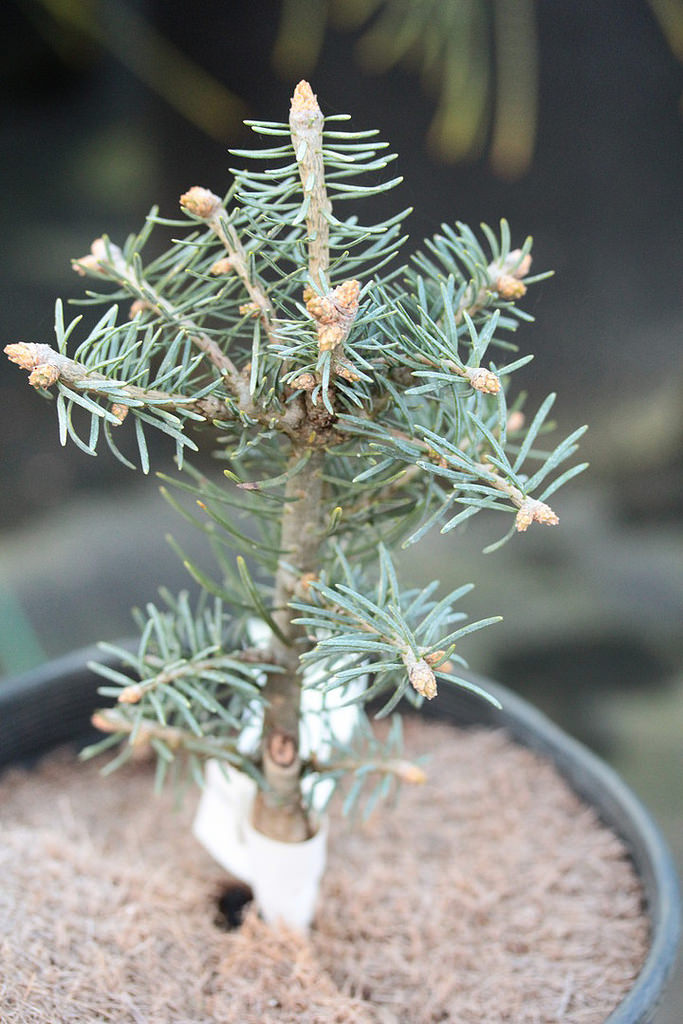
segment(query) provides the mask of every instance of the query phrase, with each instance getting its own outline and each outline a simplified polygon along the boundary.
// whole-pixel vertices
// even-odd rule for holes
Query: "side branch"
[[[83,276],[89,273],[104,274],[112,277],[136,296],[143,306],[157,312],[163,319],[186,332],[196,347],[205,354],[212,364],[218,369],[228,385],[238,389],[241,379],[237,367],[217,343],[202,331],[200,327],[189,318],[178,313],[170,302],[162,297],[148,282],[139,280],[132,267],[127,264],[120,248],[112,243],[100,238],[92,242],[90,255],[73,261],[74,269]]]
[[[322,761],[312,755],[308,765],[312,771],[323,774],[357,771],[361,767],[369,773],[393,776],[400,782],[422,785],[427,781],[427,775],[420,766],[406,759],[398,758],[362,760],[355,760],[351,758],[343,758],[328,762]]]
[[[524,494],[519,488],[501,476],[485,462],[472,463],[473,469],[482,481],[505,494],[518,510],[515,521],[515,527],[518,532],[525,532],[533,521],[546,525],[559,525],[559,518],[548,504]],[[391,436],[402,441],[407,441],[423,450],[431,462],[437,466],[442,465],[444,469],[448,468],[445,460],[435,460],[436,454],[426,441],[410,436],[399,430],[391,429]]]
[[[208,420],[228,420],[233,418],[224,400],[211,395],[198,399],[180,394],[173,394],[114,381],[100,373],[89,371],[87,367],[55,350],[46,344],[26,343],[16,343],[5,346],[4,350],[10,360],[29,372],[29,383],[36,388],[47,388],[60,381],[76,391],[93,392],[111,401],[113,395],[110,384],[117,383],[114,406],[118,406],[117,418],[122,419],[127,411],[125,403],[135,406],[152,405],[157,408],[185,411],[197,414]],[[105,389],[102,384],[110,385]]]
[[[214,757],[234,763],[247,760],[239,750],[237,743],[194,734],[188,730],[147,720],[137,723],[116,709],[107,708],[95,712],[91,719],[92,724],[101,732],[112,734],[131,735],[135,730],[135,737],[132,741],[133,747],[139,747],[154,739],[159,740],[174,752],[184,750],[207,757]]]
[[[209,221],[209,225],[226,249],[228,266],[221,260],[212,268],[212,273],[224,273],[225,269],[232,270],[237,274],[243,283],[253,305],[260,316],[261,322],[271,343],[276,341],[275,312],[271,302],[265,290],[251,279],[248,269],[248,257],[233,225],[224,221],[218,214]]]
[[[497,394],[501,388],[500,378],[493,372],[483,367],[476,367],[460,366],[452,360],[441,360],[437,362],[422,355],[417,355],[417,360],[422,364],[435,369],[444,369],[462,378],[475,390],[485,394]]]
[[[481,470],[483,478],[493,486],[507,495],[518,509],[515,524],[517,532],[525,532],[533,521],[546,525],[559,525],[559,518],[549,505],[543,502],[524,495],[518,488],[480,464],[477,468]]]
[[[203,220],[224,246],[227,256],[212,265],[211,272],[215,275],[224,275],[232,272],[236,273],[241,280],[271,342],[276,341],[275,320],[275,312],[269,297],[261,284],[252,280],[248,267],[248,256],[220,198],[208,189],[198,186],[193,186],[180,197],[180,206],[194,216]]]
[[[170,325],[186,333],[196,348],[203,352],[218,371],[227,390],[236,401],[240,412],[267,427],[276,427],[294,439],[305,415],[298,405],[292,403],[283,413],[273,413],[253,401],[247,377],[242,374],[227,354],[192,319],[181,314],[149,284],[138,279],[132,267],[128,266],[119,247],[100,239],[96,239],[88,256],[74,262],[75,269],[83,275],[87,273],[106,274],[128,289],[148,308],[153,310]],[[193,190],[203,194],[199,198],[195,195],[193,204],[187,204],[187,208],[197,216],[202,216],[209,221],[212,209],[218,218],[216,204],[223,210],[220,200],[205,188]],[[224,403],[220,403],[220,415],[215,415],[213,404],[209,406],[210,412],[206,419],[233,419]]]
[[[509,252],[505,259],[488,265],[486,271],[489,283],[476,291],[471,283],[467,289],[455,313],[455,324],[461,323],[465,313],[472,317],[487,305],[491,291],[496,292],[500,298],[507,301],[520,299],[526,294],[527,288],[522,279],[528,275],[531,266],[532,258],[530,254],[523,255],[522,250],[516,249]]]
[[[148,405],[156,408],[193,413],[208,421],[230,422],[235,420],[235,414],[224,398],[212,395],[197,399],[185,395],[168,393],[115,381],[69,358],[46,344],[28,343],[14,343],[6,346],[4,350],[10,360],[29,372],[29,383],[36,388],[48,388],[60,381],[76,391],[94,393],[113,402],[112,411],[117,419],[122,420],[128,412],[128,406]],[[292,438],[297,438],[304,414],[298,405],[291,404],[281,413],[271,412],[254,403],[249,394],[248,383],[244,381],[244,388],[236,389],[239,412],[269,428],[277,428]],[[116,393],[111,390],[111,383],[116,383]]]
[[[158,668],[157,673],[123,687],[117,698],[119,704],[138,704],[146,694],[160,687],[171,685],[186,676],[201,678],[203,674],[222,667],[220,652],[215,652],[211,657],[199,660],[186,660],[170,668],[166,666],[163,658],[151,656],[145,658],[145,665],[153,669]],[[233,651],[227,657],[229,662],[239,661],[246,666],[257,664],[261,665],[269,660],[266,650],[250,649]]]

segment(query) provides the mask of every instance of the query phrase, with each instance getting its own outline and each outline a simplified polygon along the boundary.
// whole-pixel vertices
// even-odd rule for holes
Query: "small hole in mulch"
[[[235,881],[224,888],[217,899],[218,912],[215,919],[215,923],[218,928],[227,931],[239,928],[243,922],[244,913],[247,906],[253,899],[253,892],[248,885]]]

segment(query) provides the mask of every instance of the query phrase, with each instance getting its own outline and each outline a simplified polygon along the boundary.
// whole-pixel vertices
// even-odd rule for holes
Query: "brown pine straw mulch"
[[[4,1023],[235,1024],[379,1022],[383,1024],[424,1024],[437,1021],[476,1024],[560,1022],[590,1024],[604,1021],[629,988],[647,953],[648,925],[641,912],[641,891],[621,844],[572,793],[550,765],[497,733],[406,721],[408,751],[431,753],[426,786],[405,789],[396,808],[380,808],[366,825],[351,829],[334,811],[329,862],[316,924],[308,939],[264,925],[251,908],[241,929],[227,933],[215,927],[216,901],[226,877],[189,834],[195,794],[174,814],[171,797],[152,798],[150,765],[134,764],[103,780],[94,764],[80,765],[64,750],[44,761],[34,774],[11,770],[0,779],[0,1019]]]

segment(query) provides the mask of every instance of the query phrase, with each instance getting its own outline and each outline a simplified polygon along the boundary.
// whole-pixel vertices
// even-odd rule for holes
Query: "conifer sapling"
[[[267,145],[232,155],[244,164],[224,199],[203,187],[191,187],[180,197],[181,219],[165,219],[153,208],[141,232],[120,247],[103,235],[73,267],[89,281],[84,304],[108,308],[86,332],[78,317],[66,325],[61,304],[56,303],[56,344],[15,343],[4,349],[43,396],[56,398],[60,437],[94,456],[102,439],[120,461],[134,466],[118,439],[130,429],[143,473],[151,468],[146,436],[157,429],[175,442],[178,474],[161,476],[163,497],[207,536],[213,569],[193,563],[174,545],[200,589],[197,601],[161,590],[161,602],[137,614],[141,636],[135,649],[109,650],[121,663],[99,665],[109,703],[94,718],[105,737],[91,752],[119,746],[112,768],[126,760],[141,743],[151,745],[157,757],[157,783],[189,774],[201,783],[205,759],[228,765],[258,782],[251,824],[266,837],[292,844],[312,836],[315,794],[345,784],[347,809],[359,801],[367,812],[400,781],[421,782],[423,770],[402,758],[399,716],[382,742],[374,735],[364,708],[371,701],[373,717],[389,716],[403,700],[418,706],[445,685],[461,686],[493,700],[461,674],[460,640],[496,619],[468,622],[458,607],[470,584],[443,595],[436,580],[408,590],[397,579],[390,548],[417,543],[435,526],[445,534],[484,509],[501,511],[510,528],[490,551],[517,532],[559,522],[547,499],[585,465],[566,467],[584,427],[552,447],[542,443],[554,395],[527,417],[509,384],[532,356],[518,357],[510,336],[530,315],[517,306],[530,286],[547,275],[531,276],[531,239],[514,249],[505,220],[498,235],[483,225],[480,238],[463,224],[445,225],[404,263],[403,211],[373,224],[371,199],[401,182],[380,177],[393,158],[373,131],[343,129],[344,115],[324,117],[308,82],[295,89],[288,123],[248,122]],[[337,734],[327,704],[351,704],[356,712],[354,733]],[[157,224],[172,230],[169,249],[145,263],[144,246]],[[186,451],[210,451],[227,465],[222,476],[187,462]],[[319,717],[313,740],[302,735],[302,695]]]

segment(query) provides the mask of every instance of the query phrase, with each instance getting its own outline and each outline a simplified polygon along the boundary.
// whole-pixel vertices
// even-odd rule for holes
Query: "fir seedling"
[[[81,316],[66,325],[61,303],[56,306],[56,345],[17,343],[4,349],[44,397],[55,397],[60,437],[94,456],[102,440],[125,465],[133,465],[117,438],[132,429],[142,472],[150,471],[149,433],[160,430],[175,443],[178,475],[161,475],[163,497],[205,534],[215,561],[213,570],[194,563],[173,543],[200,589],[198,603],[167,593],[138,617],[141,636],[136,649],[114,650],[121,667],[99,666],[110,702],[94,718],[105,737],[94,750],[120,746],[113,769],[146,742],[157,754],[157,781],[187,773],[201,782],[204,759],[216,759],[258,780],[252,824],[268,837],[295,843],[312,835],[311,796],[320,781],[347,782],[347,810],[361,798],[367,811],[398,782],[423,780],[422,769],[403,760],[398,717],[383,742],[371,731],[365,708],[378,718],[391,714],[403,700],[419,707],[443,685],[464,687],[492,700],[462,674],[461,639],[497,620],[467,622],[458,605],[469,583],[442,596],[437,580],[406,590],[397,577],[390,549],[417,543],[436,527],[446,534],[483,510],[499,511],[509,527],[500,543],[532,526],[558,524],[548,499],[585,465],[567,467],[583,428],[548,449],[545,439],[553,394],[528,418],[511,394],[510,378],[528,362],[509,339],[520,323],[533,319],[518,306],[530,285],[548,275],[530,276],[531,239],[513,249],[507,222],[478,236],[462,223],[447,226],[402,264],[404,210],[378,224],[371,219],[372,198],[401,182],[380,177],[394,158],[373,131],[344,129],[344,116],[324,117],[308,84],[301,81],[293,95],[289,123],[249,122],[266,147],[235,152],[234,183],[224,198],[198,186],[181,195],[182,219],[167,220],[152,210],[142,231],[120,247],[104,236],[73,267],[90,281],[85,304],[106,304],[106,311],[80,341]],[[357,704],[359,725],[351,739],[338,739],[325,710],[327,702]],[[302,694],[317,696],[320,722],[316,748],[301,747]],[[222,476],[194,468],[184,456],[198,449],[212,451],[227,464]],[[143,253],[151,232],[159,224],[175,234],[167,251],[145,263]]]

